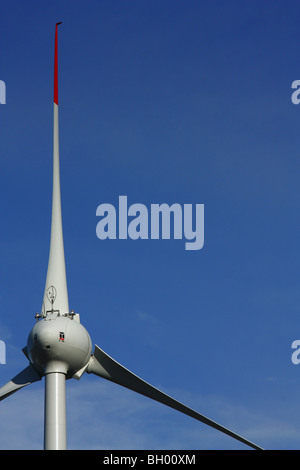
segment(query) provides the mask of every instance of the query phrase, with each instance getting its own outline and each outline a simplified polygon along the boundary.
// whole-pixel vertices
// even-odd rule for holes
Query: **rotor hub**
[[[92,350],[92,343],[89,335],[86,329],[77,321],[70,316],[58,316],[52,320],[47,316],[36,323],[29,334],[27,342],[27,352],[30,360],[40,373],[45,374],[52,372],[60,372],[66,374],[67,378],[71,378],[81,369],[86,366],[91,356]]]

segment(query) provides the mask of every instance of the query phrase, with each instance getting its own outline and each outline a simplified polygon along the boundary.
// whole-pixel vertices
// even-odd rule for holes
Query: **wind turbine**
[[[80,322],[79,314],[69,310],[64,250],[61,208],[59,154],[58,92],[58,41],[57,34],[60,21],[55,28],[54,77],[54,118],[53,141],[53,178],[52,211],[50,249],[46,281],[41,313],[35,316],[36,322],[29,334],[27,344],[22,350],[29,361],[29,365],[9,382],[0,388],[0,399],[1,401],[25,386],[45,378],[44,423],[44,450],[55,450],[66,449],[66,399],[65,386],[66,380],[73,378],[78,379],[85,373],[94,374],[125,387],[181,412],[255,449],[262,449],[259,446],[186,406],[144,381],[112,358],[96,345],[92,354],[92,341],[87,331]]]

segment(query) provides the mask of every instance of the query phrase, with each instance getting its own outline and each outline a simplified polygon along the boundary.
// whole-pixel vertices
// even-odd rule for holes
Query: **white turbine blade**
[[[20,389],[28,385],[37,381],[41,380],[41,377],[33,366],[31,364],[27,367],[6,384],[0,388],[0,401],[6,398]]]
[[[57,22],[55,32],[54,74],[54,117],[53,140],[53,183],[52,206],[51,234],[49,260],[42,311],[43,314],[50,310],[59,310],[61,314],[68,313],[69,310],[64,250],[61,205],[60,176],[59,147],[59,129],[58,106],[58,50],[57,29],[59,24]]]
[[[88,373],[92,373],[116,383],[161,403],[168,406],[210,426],[228,435],[253,448],[262,450],[262,448],[253,443],[232,431],[215,422],[181,403],[154,387],[137,376],[113,359],[96,345],[95,348],[94,353],[86,370]]]

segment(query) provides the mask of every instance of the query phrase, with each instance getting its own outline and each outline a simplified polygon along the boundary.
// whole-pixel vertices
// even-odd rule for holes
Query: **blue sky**
[[[138,375],[193,408],[268,449],[299,449],[299,367],[291,362],[293,340],[299,339],[300,267],[299,250],[300,108],[291,102],[291,83],[300,78],[299,46],[300,5],[295,1],[218,0],[90,1],[19,1],[1,1],[0,28],[0,79],[6,81],[6,104],[0,107],[1,194],[0,339],[6,343],[6,364],[0,365],[1,384],[6,382],[27,365],[21,350],[42,304],[49,250],[52,175],[53,73],[54,26],[57,21],[64,21],[59,30],[59,100],[62,201],[66,263],[70,307],[78,312],[94,343]],[[242,444],[174,411],[96,377],[85,375],[80,381],[68,380],[68,447],[90,449],[245,449]],[[183,240],[99,240],[96,236],[96,209],[102,202],[117,205],[119,195],[127,195],[129,204],[176,203],[205,204],[205,244],[200,251],[186,251]],[[43,448],[43,383],[37,383],[0,402],[0,449]]]

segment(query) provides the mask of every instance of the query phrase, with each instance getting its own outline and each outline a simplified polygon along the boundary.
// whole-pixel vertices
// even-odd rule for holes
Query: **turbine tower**
[[[69,310],[64,251],[61,206],[59,156],[58,88],[58,26],[62,23],[56,23],[55,32],[54,77],[54,116],[53,139],[53,179],[51,233],[49,258],[45,289],[41,312],[35,316],[36,322],[28,336],[27,345],[22,349],[30,364],[9,382],[0,388],[0,401],[6,398],[20,389],[44,378],[45,382],[44,421],[44,450],[55,450],[66,449],[67,445],[66,432],[66,402],[65,381],[72,378],[79,379],[84,373],[93,374],[113,382],[154,400],[189,416],[255,449],[262,449],[259,446],[179,402],[146,382],[117,362],[96,345],[93,352],[91,339],[87,331],[82,325],[78,314]]]

